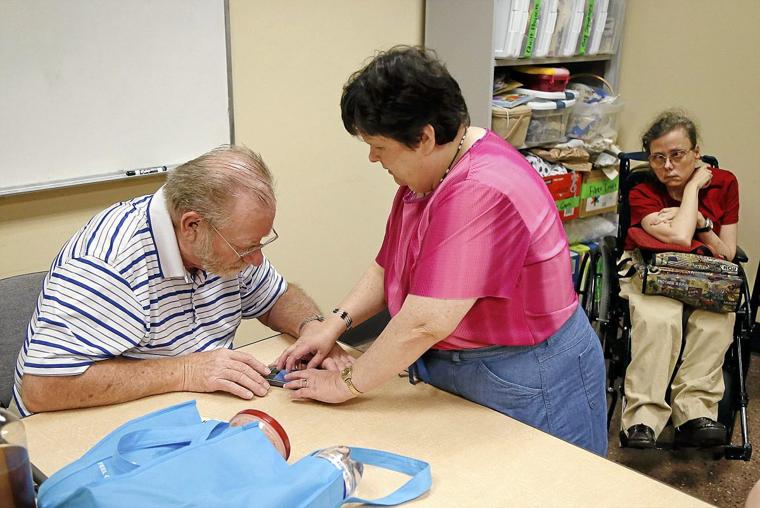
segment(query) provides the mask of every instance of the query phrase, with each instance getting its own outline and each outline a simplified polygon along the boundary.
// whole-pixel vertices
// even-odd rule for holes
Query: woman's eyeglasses
[[[661,168],[666,165],[668,160],[673,164],[680,163],[688,153],[694,149],[685,150],[681,149],[680,150],[676,150],[667,155],[658,153],[654,154],[650,154],[648,158],[650,165],[654,168]]]

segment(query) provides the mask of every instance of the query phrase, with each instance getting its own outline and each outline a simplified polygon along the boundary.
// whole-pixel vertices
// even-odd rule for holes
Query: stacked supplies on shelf
[[[581,177],[579,173],[570,170],[562,164],[549,162],[529,152],[522,152],[526,158],[543,179],[554,200],[562,220],[567,221],[578,217],[580,205]]]
[[[570,76],[568,69],[561,67],[537,67],[522,66],[511,68],[510,74],[524,86],[512,90],[516,93],[528,95],[533,98],[527,104],[531,111],[531,118],[526,135],[524,146],[529,147],[559,143],[566,140],[565,133],[570,112],[576,101],[576,91],[566,89]]]
[[[619,181],[618,177],[615,152],[589,152],[581,140],[571,140],[570,142],[556,145],[551,148],[532,148],[521,152],[544,180],[557,205],[561,219],[566,223],[566,232],[576,241],[583,241],[589,239],[588,234],[601,227],[603,234],[607,228],[597,220],[582,224],[589,218],[616,212]],[[571,235],[571,228],[579,230]]]
[[[495,0],[494,9],[494,57],[499,58],[520,58],[543,57],[548,55],[550,46],[556,23],[560,0]]]
[[[591,74],[579,74],[572,78],[593,78],[602,82],[606,88],[598,87],[593,87],[583,83],[572,83],[568,86],[578,94],[578,101],[569,119],[566,132],[568,137],[580,139],[590,143],[607,140],[610,144],[616,141],[618,133],[618,116],[623,107],[623,102],[620,96],[614,94],[611,86],[604,78]]]
[[[609,4],[610,0],[568,0],[560,2],[555,31],[550,46],[550,53],[554,56],[592,55],[599,53],[605,29]]]
[[[531,109],[525,104],[534,98],[529,95],[514,91],[522,84],[509,79],[504,75],[500,75],[495,78],[491,110],[492,114],[492,130],[514,146],[518,148],[524,146],[526,136],[531,118]]]
[[[550,56],[561,57],[580,55],[613,54],[617,51],[622,26],[626,0],[495,0],[494,6],[493,47],[494,57],[500,59],[537,58]]]

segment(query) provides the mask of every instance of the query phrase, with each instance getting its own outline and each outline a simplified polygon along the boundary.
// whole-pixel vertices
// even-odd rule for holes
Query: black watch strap
[[[709,218],[705,218],[705,224],[704,226],[700,228],[696,228],[695,231],[697,233],[705,233],[711,231],[713,228],[713,223],[711,219]]]

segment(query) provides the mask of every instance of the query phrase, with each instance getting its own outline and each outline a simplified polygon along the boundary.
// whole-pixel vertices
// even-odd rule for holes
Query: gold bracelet
[[[356,397],[364,393],[356,388],[352,381],[352,373],[353,366],[348,366],[341,371],[341,378],[347,386],[352,394]]]

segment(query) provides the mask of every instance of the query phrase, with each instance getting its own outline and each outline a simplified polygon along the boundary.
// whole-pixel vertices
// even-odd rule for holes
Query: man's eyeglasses
[[[280,237],[274,228],[272,228],[272,232],[269,236],[262,238],[260,244],[240,252],[224,237],[210,221],[206,221],[209,225],[235,253],[241,259],[254,253],[260,250],[264,247],[270,244]]]
[[[685,150],[681,149],[672,152],[668,155],[658,153],[654,154],[650,154],[648,158],[650,165],[654,168],[661,168],[665,166],[668,160],[673,164],[680,163],[688,153],[694,149]]]

